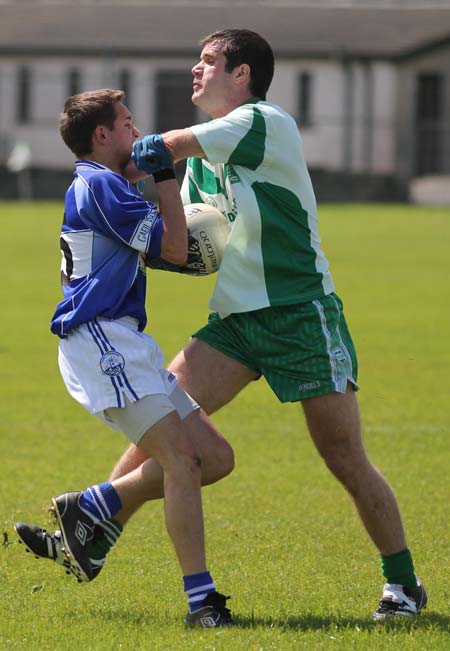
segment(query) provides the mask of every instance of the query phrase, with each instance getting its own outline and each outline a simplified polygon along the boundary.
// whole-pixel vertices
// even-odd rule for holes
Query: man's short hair
[[[230,72],[237,66],[243,63],[249,64],[251,71],[251,76],[249,88],[253,96],[265,100],[274,72],[274,57],[272,49],[266,40],[258,34],[252,31],[244,29],[228,29],[217,31],[203,38],[200,43],[202,47],[213,42],[223,43],[223,52],[226,59],[225,71]]]
[[[112,131],[116,117],[116,104],[122,101],[125,93],[121,90],[102,89],[98,90],[85,92],[68,97],[65,102],[64,109],[60,117],[60,132],[63,140],[70,150],[79,158],[83,158],[92,152],[92,138],[95,128],[99,125],[103,125]]]

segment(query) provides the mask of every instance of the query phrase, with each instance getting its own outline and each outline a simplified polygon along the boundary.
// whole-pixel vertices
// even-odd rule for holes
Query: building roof
[[[344,55],[389,59],[407,56],[439,42],[450,41],[450,5],[428,3],[419,7],[417,2],[365,3],[322,2],[318,0],[314,3],[274,0],[270,2],[262,0],[204,0],[126,1],[118,2],[75,0],[68,2],[41,1],[29,2],[0,0],[0,54],[83,54],[148,55],[177,56],[198,54],[198,38],[215,30],[230,27],[247,28],[259,32],[269,40],[277,56],[306,56],[323,57]]]

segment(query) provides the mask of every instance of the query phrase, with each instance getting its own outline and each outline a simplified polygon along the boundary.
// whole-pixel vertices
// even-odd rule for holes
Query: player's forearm
[[[165,145],[169,151],[174,162],[175,163],[190,157],[204,158],[205,154],[196,137],[190,128],[181,129],[173,130],[163,133],[162,136]]]
[[[161,244],[161,257],[166,260],[175,264],[181,265],[185,264],[187,257],[187,233],[186,220],[177,182],[174,180],[167,180],[156,183],[159,207],[159,211],[163,220],[163,234]]]

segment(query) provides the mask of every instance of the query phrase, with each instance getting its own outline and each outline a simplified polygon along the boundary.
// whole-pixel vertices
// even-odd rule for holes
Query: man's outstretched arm
[[[204,158],[205,154],[196,137],[190,128],[172,130],[161,134],[165,145],[175,163],[190,157]]]
[[[195,157],[204,158],[205,154],[197,139],[190,128],[173,130],[161,134],[150,134],[135,141],[130,160],[124,170],[124,176],[134,183],[149,175],[164,169],[173,169],[174,163],[189,157]]]

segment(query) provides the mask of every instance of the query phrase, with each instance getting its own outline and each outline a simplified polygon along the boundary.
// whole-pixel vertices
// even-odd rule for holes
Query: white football
[[[230,233],[230,223],[220,210],[208,204],[201,203],[189,204],[184,207],[187,225],[189,232],[188,258],[193,257],[197,259],[185,265],[193,275],[208,275],[218,271]]]

